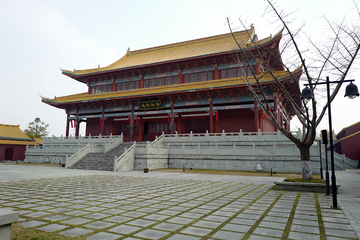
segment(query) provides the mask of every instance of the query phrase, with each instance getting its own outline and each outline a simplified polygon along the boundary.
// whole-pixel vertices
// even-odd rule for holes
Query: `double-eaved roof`
[[[105,72],[149,66],[164,63],[169,63],[177,61],[186,60],[226,53],[235,51],[239,49],[238,42],[244,50],[245,49],[254,47],[254,44],[261,45],[281,35],[282,31],[281,31],[273,37],[269,37],[255,43],[255,28],[251,25],[250,29],[242,31],[214,36],[166,45],[133,51],[128,50],[126,54],[122,58],[106,67],[101,67],[90,69],[68,71],[70,70],[62,70],[62,73],[76,79],[78,77]],[[236,38],[237,42],[235,42],[234,37]]]
[[[19,125],[10,125],[0,124],[0,144],[3,145],[35,145],[38,143],[37,142],[28,137],[19,127]]]

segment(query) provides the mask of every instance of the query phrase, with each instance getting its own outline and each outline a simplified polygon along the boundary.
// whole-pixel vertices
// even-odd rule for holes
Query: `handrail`
[[[341,162],[343,166],[340,167],[346,169],[345,163],[348,167],[350,166],[351,167],[357,168],[357,164],[358,165],[356,160],[352,160],[352,159],[346,157],[345,154],[340,154],[334,151],[334,158],[335,162],[334,163],[338,165],[339,165]],[[322,150],[322,160],[324,161],[326,160],[325,155],[326,151],[324,150]],[[327,156],[330,157],[330,154]],[[330,159],[327,160],[330,161]]]
[[[86,156],[90,151],[91,147],[91,145],[89,142],[87,145],[79,150],[71,156],[70,157],[66,156],[66,163],[65,165],[66,169],[67,169],[73,165],[82,158]]]
[[[106,153],[119,145],[123,142],[123,133],[121,133],[121,135],[108,143],[105,144],[104,149],[104,153]]]
[[[159,145],[163,145],[164,136],[165,136],[164,132],[163,131],[162,136],[161,134],[158,138],[156,135],[156,139],[149,144],[152,146]]]
[[[269,140],[269,137],[264,137],[267,136],[273,136],[273,140],[280,140],[287,139],[285,135],[283,135],[280,131],[272,132],[260,132],[260,130],[257,132],[244,132],[241,130],[238,132],[225,132],[224,130],[220,133],[210,133],[207,131],[204,133],[194,133],[191,131],[190,133],[180,134],[179,135],[177,131],[173,134],[165,134],[163,133],[160,137],[155,139],[152,143],[152,145],[156,144],[156,142],[162,140],[159,138],[175,139],[175,141],[182,140],[181,138],[188,138],[189,141],[191,141],[199,139],[203,140],[208,141],[215,137],[218,141],[220,139],[224,141],[228,139],[230,137],[234,138],[235,137],[237,141],[247,140],[248,137],[256,138],[256,140]],[[296,132],[292,132],[292,134],[297,135],[300,133],[297,130]]]
[[[118,135],[111,135],[113,134],[107,135],[102,135],[100,134],[96,136],[92,136],[91,134],[87,136],[80,136],[82,135],[77,136],[73,136],[71,135],[67,137],[62,135],[58,137],[53,135],[54,136],[48,137],[44,137],[44,139],[78,139],[78,140],[82,139],[86,140],[91,139],[111,139]]]
[[[134,159],[136,144],[136,142],[134,142],[134,144],[129,148],[127,149],[126,147],[124,153],[117,158],[116,157],[114,158],[113,171],[115,172],[120,168],[128,161],[131,159]],[[132,169],[127,169],[130,170],[134,170]]]

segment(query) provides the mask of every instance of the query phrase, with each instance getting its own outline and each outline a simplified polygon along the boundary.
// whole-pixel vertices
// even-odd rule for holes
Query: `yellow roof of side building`
[[[161,46],[144,49],[135,51],[131,51],[128,49],[127,53],[120,59],[109,66],[90,69],[69,71],[70,70],[62,70],[63,73],[70,76],[82,75],[94,73],[98,73],[112,70],[129,68],[132,67],[139,67],[159,63],[209,55],[234,51],[239,49],[231,33],[225,34],[198,39]],[[255,36],[255,29],[252,24],[250,29],[242,31],[234,32],[234,35],[238,43],[245,48],[250,48],[254,46],[254,44],[260,45],[269,41],[278,36],[283,32],[281,31],[273,37],[269,37],[255,43],[252,42]]]
[[[83,93],[71,95],[60,97],[56,97],[53,99],[42,97],[42,101],[51,105],[55,105],[64,103],[79,102],[84,102],[96,100],[109,100],[113,98],[121,98],[138,97],[150,95],[167,94],[175,93],[180,92],[187,92],[190,90],[203,90],[221,88],[236,87],[246,86],[244,77],[239,77],[235,78],[223,79],[200,82],[188,83],[155,87],[111,92],[102,93],[94,94]],[[272,76],[268,73],[261,73],[257,76],[262,83],[271,82],[275,81]],[[272,73],[280,80],[290,77],[290,73],[286,71],[277,71]],[[247,79],[251,84],[255,84],[256,82],[253,76],[248,76]],[[300,67],[291,73],[294,75],[301,73],[302,68]]]
[[[37,144],[37,143],[27,136],[19,127],[19,125],[10,125],[0,124],[0,144],[17,145],[33,145]]]

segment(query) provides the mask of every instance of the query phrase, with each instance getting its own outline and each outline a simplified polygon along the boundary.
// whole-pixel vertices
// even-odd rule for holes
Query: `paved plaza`
[[[56,167],[45,167],[6,165],[0,165],[0,207],[20,212],[19,224],[24,227],[46,232],[55,232],[61,235],[91,240],[122,239],[168,239],[172,240],[213,239],[327,239],[359,239],[360,234],[360,194],[358,188],[360,181],[359,170],[355,171],[337,172],[338,183],[340,184],[339,203],[342,210],[331,210],[332,198],[323,194],[272,190],[273,182],[282,178],[173,173],[157,172],[151,171],[147,174],[138,171],[128,172],[110,172],[73,170]]]

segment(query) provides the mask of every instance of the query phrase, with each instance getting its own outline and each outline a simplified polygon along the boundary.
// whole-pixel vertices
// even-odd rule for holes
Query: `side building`
[[[336,140],[337,139],[334,143],[334,151],[340,154],[345,154],[346,157],[351,159],[357,161],[358,167],[359,169],[360,167],[360,150],[359,146],[360,138],[360,122],[356,123],[342,129],[336,136]]]
[[[278,86],[277,81],[281,81],[299,105],[301,105],[298,83],[298,79],[302,72],[301,68],[289,72],[284,70],[279,49],[279,43],[282,37],[282,32],[259,41],[252,25],[249,29],[242,31],[145,49],[134,51],[129,50],[123,57],[109,66],[83,70],[62,70],[63,74],[87,85],[88,91],[84,93],[54,98],[42,98],[43,102],[57,108],[64,109],[66,113],[66,136],[68,136],[70,126],[76,127],[74,135],[78,136],[80,125],[86,122],[86,135],[117,135],[124,133],[124,141],[140,141],[153,140],[163,132],[168,133],[201,133],[206,132],[215,133],[223,131],[229,132],[255,132],[259,131],[266,132],[276,131],[275,127],[258,106],[243,79],[252,82],[254,74],[260,77],[261,84],[267,86],[265,95],[278,120],[286,129],[290,130],[290,120],[294,114],[291,106],[282,91]],[[247,53],[251,57],[251,61],[242,61],[238,56],[239,48],[236,42],[240,43],[242,54]],[[273,75],[264,72],[264,64],[272,71]]]
[[[33,146],[39,144],[27,136],[19,127],[19,125],[10,125],[0,124],[0,161],[7,160],[13,161],[20,160],[24,160],[25,156],[26,146],[28,145]]]

